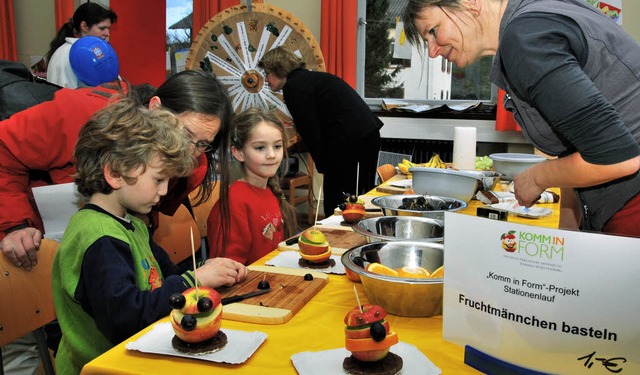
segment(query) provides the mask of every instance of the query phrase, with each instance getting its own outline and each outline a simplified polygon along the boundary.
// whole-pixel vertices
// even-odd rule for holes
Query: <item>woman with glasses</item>
[[[75,172],[72,156],[79,130],[93,113],[102,108],[123,93],[115,87],[106,85],[96,88],[60,89],[52,100],[20,112],[0,124],[0,250],[17,266],[29,270],[37,263],[37,251],[44,228],[31,194],[31,185],[71,183]],[[188,202],[190,192],[201,186],[200,192],[193,205],[198,205],[208,199],[219,176],[221,185],[220,194],[224,212],[228,212],[227,199],[229,172],[225,166],[216,173],[215,165],[228,166],[227,152],[220,152],[214,161],[214,151],[228,149],[227,135],[233,110],[225,87],[212,75],[205,72],[188,70],[172,76],[155,91],[150,99],[141,102],[150,108],[163,107],[171,110],[179,116],[180,124],[191,137],[193,152],[198,161],[198,167],[190,176],[171,180],[168,192],[150,214],[148,220],[153,228],[157,227],[158,212],[172,216],[182,203]],[[138,92],[131,90],[130,96]]]

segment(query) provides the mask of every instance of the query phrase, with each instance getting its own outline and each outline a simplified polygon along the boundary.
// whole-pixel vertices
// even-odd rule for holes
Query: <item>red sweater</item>
[[[118,92],[104,87],[69,89],[64,88],[57,91],[53,99],[17,113],[0,123],[0,239],[4,238],[8,229],[24,224],[44,231],[43,225],[35,205],[31,191],[32,186],[73,182],[74,165],[72,161],[73,152],[80,128],[85,124],[92,114],[106,106]],[[180,184],[179,192],[175,191],[163,201],[172,208],[179,206],[175,201],[181,202],[203,179],[206,168],[206,158],[202,154],[199,166],[187,183]],[[175,212],[175,208],[162,211]]]
[[[250,264],[277,248],[279,243],[284,240],[284,229],[281,212],[277,198],[270,189],[262,189],[241,181],[236,181],[231,186],[229,191],[230,227],[229,237],[227,238],[226,249],[222,249],[223,235],[221,225],[220,209],[218,203],[215,204],[207,220],[207,238],[210,251],[210,257],[223,256],[233,259],[246,265]]]

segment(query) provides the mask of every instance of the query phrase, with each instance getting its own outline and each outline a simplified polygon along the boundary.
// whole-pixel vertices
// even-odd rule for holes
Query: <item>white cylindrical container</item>
[[[477,132],[475,127],[454,127],[453,148],[453,167],[460,170],[475,170],[476,144],[476,136]]]

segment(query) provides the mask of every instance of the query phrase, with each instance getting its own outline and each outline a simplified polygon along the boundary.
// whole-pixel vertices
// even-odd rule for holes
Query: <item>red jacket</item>
[[[73,182],[75,167],[72,163],[73,152],[79,131],[93,113],[105,107],[118,91],[105,87],[62,89],[56,92],[53,100],[41,103],[26,110],[19,112],[0,123],[0,239],[4,238],[7,230],[23,224],[43,230],[43,225],[35,205],[31,191],[32,186]],[[166,200],[172,207],[174,200],[182,201],[189,193],[202,182],[207,165],[200,159],[200,164],[187,183],[183,183],[181,192],[173,191],[171,199]],[[168,209],[169,215],[176,211]]]

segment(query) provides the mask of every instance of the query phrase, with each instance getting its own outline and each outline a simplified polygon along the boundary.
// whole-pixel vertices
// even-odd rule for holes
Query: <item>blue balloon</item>
[[[118,58],[114,50],[109,43],[102,39],[94,36],[86,36],[77,40],[71,47],[69,57],[71,66],[78,79],[88,86],[98,86],[104,83],[112,81],[118,77],[119,71],[119,65]]]

